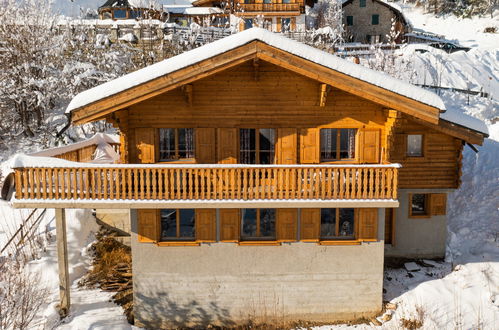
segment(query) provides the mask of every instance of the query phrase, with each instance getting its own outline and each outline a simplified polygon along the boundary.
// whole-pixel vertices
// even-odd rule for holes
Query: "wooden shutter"
[[[294,32],[296,31],[296,19],[297,18],[293,17],[291,19],[291,31]]]
[[[303,241],[318,241],[320,237],[320,232],[321,214],[320,209],[301,209],[301,217],[300,222],[301,228],[300,239]]]
[[[276,20],[276,32],[282,32],[282,28],[281,27],[282,23],[282,19],[281,17],[277,17]]]
[[[135,139],[138,152],[138,158],[140,162],[145,164],[150,163],[155,163],[155,148],[156,136],[154,128],[135,128]]]
[[[203,242],[212,242],[216,241],[216,209],[196,209],[195,219],[196,233],[196,240]]]
[[[306,129],[300,129],[300,160],[302,164],[315,164],[319,163],[320,138],[319,137],[319,129],[315,128],[310,128]]]
[[[219,128],[218,131],[218,163],[225,164],[233,164],[237,163],[237,158],[239,137],[238,134],[239,130],[235,128]]]
[[[159,214],[159,210],[152,210],[146,209],[148,210],[137,210],[138,214],[138,241],[145,243],[153,243],[158,241]]]
[[[378,223],[377,220],[378,210],[375,208],[362,208],[357,210],[358,214],[357,218],[359,223],[358,226],[359,239],[373,240],[377,240]]]
[[[278,149],[278,154],[277,164],[296,164],[297,160],[297,134],[296,129],[290,128],[283,128],[278,130],[278,145],[277,143]]]
[[[196,162],[202,164],[211,164],[216,163],[216,147],[215,142],[216,128],[195,128],[195,138],[196,142],[195,146],[196,158]]]
[[[239,209],[220,209],[220,240],[224,242],[235,242],[239,241],[240,234],[239,231],[240,218],[239,213]]]
[[[431,215],[446,215],[446,202],[447,202],[445,193],[440,193],[438,194],[431,194],[430,206],[431,210]]]
[[[279,241],[285,241],[289,242],[296,241],[297,233],[297,209],[277,209],[277,237]]]
[[[360,138],[361,162],[364,163],[379,163],[380,149],[380,130],[362,130],[360,135],[361,139]]]
[[[239,32],[243,31],[245,27],[245,23],[244,19],[241,19],[239,22]]]

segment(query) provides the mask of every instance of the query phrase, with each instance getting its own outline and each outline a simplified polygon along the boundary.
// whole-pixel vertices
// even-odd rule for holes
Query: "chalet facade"
[[[401,11],[393,5],[382,0],[347,0],[342,3],[343,13],[343,23],[346,35],[345,40],[348,42],[373,43],[386,43],[389,41],[387,37],[390,33],[392,26],[392,21],[395,25],[395,29],[398,33],[398,37],[395,40],[398,44],[404,40],[404,34],[409,32],[410,26]]]
[[[99,19],[103,20],[110,19],[115,20],[138,19],[142,18],[164,20],[163,7],[157,0],[107,0],[103,5],[98,8]]]
[[[103,119],[114,124],[121,133],[120,155],[122,165],[88,165],[83,163],[19,158],[15,163],[15,207],[56,207],[59,245],[64,246],[64,208],[105,208],[126,209],[131,224],[134,288],[134,312],[137,325],[150,328],[218,325],[231,326],[249,321],[296,320],[328,322],[374,316],[382,310],[383,268],[384,256],[439,257],[445,254],[447,193],[459,187],[462,145],[481,144],[487,133],[482,122],[451,112],[435,94],[261,29],[250,29],[156,64],[77,95],[67,109],[75,125]],[[61,253],[61,308],[69,308],[67,266]]]

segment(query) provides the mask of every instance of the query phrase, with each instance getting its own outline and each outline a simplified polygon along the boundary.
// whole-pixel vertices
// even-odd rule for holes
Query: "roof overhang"
[[[268,44],[261,40],[250,40],[249,42],[184,67],[110,95],[98,99],[94,101],[71,110],[73,123],[80,124],[102,119],[112,112],[120,110],[195,81],[217,73],[253,59],[259,59],[287,69],[307,77],[345,91],[376,103],[388,108],[393,109],[433,124],[438,124],[441,110],[435,106],[429,105],[366,81],[315,62]],[[359,67],[358,71],[371,70]],[[323,52],[325,56],[334,56]],[[427,93],[422,88],[420,93]],[[394,79],[386,76],[387,80]],[[380,76],[381,80],[386,77]],[[350,65],[354,63],[344,63]]]

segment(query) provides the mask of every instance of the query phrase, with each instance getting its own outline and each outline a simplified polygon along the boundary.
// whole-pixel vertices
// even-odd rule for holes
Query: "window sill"
[[[319,241],[319,245],[329,245],[327,246],[334,245],[361,245],[362,241],[363,240],[337,240],[335,241]]]
[[[185,242],[176,242],[172,241],[170,242],[158,242],[156,245],[160,247],[173,246],[200,246],[200,243],[198,242],[193,241]]]
[[[196,160],[194,159],[181,159],[177,160],[165,161],[159,161],[155,163],[157,164],[196,164]]]
[[[414,219],[427,219],[431,218],[431,215],[429,214],[424,214],[420,215],[409,215],[409,218]]]
[[[241,246],[280,246],[281,244],[281,242],[275,241],[241,241],[237,243]]]
[[[331,165],[338,164],[360,164],[360,161],[356,159],[345,159],[341,160],[330,160],[320,161],[320,164],[333,164]]]

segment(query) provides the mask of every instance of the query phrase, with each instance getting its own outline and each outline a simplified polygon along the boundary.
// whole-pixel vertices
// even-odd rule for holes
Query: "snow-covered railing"
[[[285,11],[287,12],[300,11],[300,3],[291,3],[287,4],[281,3],[268,3],[270,4],[262,3],[238,3],[236,9],[237,11],[244,12],[281,12]]]
[[[363,200],[369,199],[382,200],[397,200],[397,192],[398,164],[386,165],[231,165],[206,164],[186,165],[105,165],[81,164],[61,161],[71,166],[61,166],[39,167],[38,165],[23,167],[15,166],[16,199],[45,200],[180,200],[200,201],[229,200]]]

